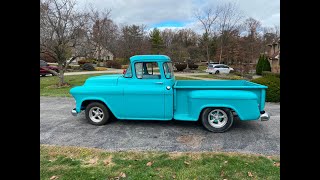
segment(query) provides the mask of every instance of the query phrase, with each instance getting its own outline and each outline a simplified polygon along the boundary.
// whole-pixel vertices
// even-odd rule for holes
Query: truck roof
[[[136,55],[131,57],[130,56],[130,60],[131,62],[136,61],[151,61],[149,60],[156,61],[171,61],[169,57],[165,55]]]

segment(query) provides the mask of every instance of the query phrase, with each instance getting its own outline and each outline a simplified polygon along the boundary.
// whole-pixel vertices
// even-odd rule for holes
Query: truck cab
[[[88,78],[83,86],[73,87],[70,92],[76,101],[76,108],[72,109],[72,114],[76,115],[84,109],[88,122],[95,125],[102,125],[107,123],[110,119],[113,116],[120,120],[171,120],[196,121],[200,120],[206,129],[213,132],[223,132],[229,129],[233,123],[234,114],[238,115],[240,120],[269,120],[269,115],[264,111],[266,86],[242,80],[214,80],[210,81],[194,80],[176,80],[174,76],[173,65],[171,60],[168,56],[162,55],[138,55],[130,57],[130,64],[124,74],[110,75],[106,75]]]

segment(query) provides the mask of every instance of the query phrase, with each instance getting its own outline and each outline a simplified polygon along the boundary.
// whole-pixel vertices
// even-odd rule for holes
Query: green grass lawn
[[[178,80],[198,80],[200,79],[196,79],[187,77],[178,76],[175,76],[175,79]]]
[[[198,69],[199,70],[205,71],[207,68],[207,66],[199,66]]]
[[[207,74],[205,75],[195,75],[195,77],[201,77],[205,78],[220,79],[234,80],[245,79],[242,77],[237,75],[231,74],[216,75],[214,74]]]
[[[71,87],[65,87],[57,88],[56,85],[58,82],[58,77],[54,76],[42,77],[40,77],[40,96],[60,96],[65,97],[63,96],[71,97],[70,93],[69,95],[69,90],[74,86],[81,85],[84,83],[87,78],[95,76],[105,75],[107,74],[88,74],[84,75],[79,75],[65,76],[65,81],[70,84],[71,84]]]
[[[259,155],[253,155],[234,153],[216,153],[212,152],[196,153],[181,153],[151,152],[109,152],[97,149],[74,147],[62,147],[56,146],[40,145],[40,179],[76,179],[80,180],[95,179],[103,180],[110,179],[135,179],[139,180],[150,179],[176,179],[180,180],[195,179],[226,179],[230,180],[235,179],[280,179],[280,161],[278,157],[267,157]]]

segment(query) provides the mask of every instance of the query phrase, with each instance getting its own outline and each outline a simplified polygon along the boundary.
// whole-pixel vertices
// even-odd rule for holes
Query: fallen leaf
[[[223,177],[225,175],[223,170],[222,172],[221,170],[221,172],[220,176]]]
[[[190,165],[190,162],[184,161],[184,164],[189,165]]]
[[[158,176],[162,179],[165,178],[161,175]]]
[[[176,177],[176,175],[173,175],[172,178],[175,179]]]
[[[58,177],[57,176],[53,176],[49,179],[51,180],[58,179]]]
[[[145,165],[150,166],[154,163],[154,161],[150,162],[152,161],[149,162]]]
[[[273,164],[275,165],[273,166],[280,167],[280,162],[274,162]]]
[[[222,180],[226,180],[228,179],[224,179]]]
[[[251,177],[253,177],[253,174],[250,172],[248,172],[248,176]]]
[[[157,168],[154,170],[159,171],[161,170],[161,168]]]
[[[125,178],[126,176],[126,174],[122,172],[120,172],[119,177]]]
[[[228,161],[224,161],[225,164],[229,162]]]
[[[98,158],[94,158],[92,159],[91,159],[87,162],[90,164],[96,164],[98,160]]]

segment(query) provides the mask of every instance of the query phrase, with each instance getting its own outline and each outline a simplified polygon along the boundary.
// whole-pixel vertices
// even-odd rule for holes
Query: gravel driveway
[[[73,117],[70,112],[75,105],[73,98],[44,97],[40,97],[40,144],[47,144],[77,146],[94,147],[113,151],[126,150],[149,150],[172,151],[219,151],[234,152],[255,153],[269,155],[280,155],[280,103],[266,103],[265,110],[271,114],[270,120],[266,122],[256,121],[240,121],[236,119],[232,128],[228,131],[224,133],[211,133],[204,129],[200,123],[194,122],[170,121],[114,121],[104,126],[95,126],[87,123],[83,112],[78,117]]]

